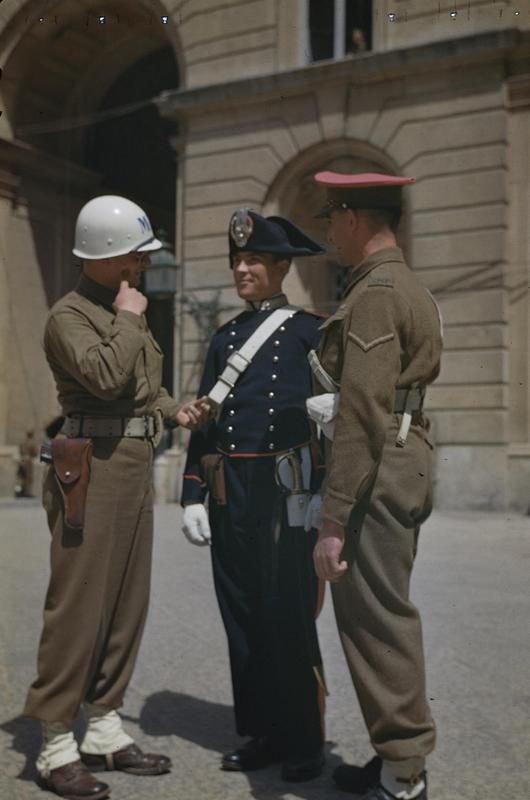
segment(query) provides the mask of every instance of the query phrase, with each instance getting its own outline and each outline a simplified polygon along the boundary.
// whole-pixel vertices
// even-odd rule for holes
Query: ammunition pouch
[[[314,396],[307,398],[306,403],[307,413],[311,420],[317,424],[328,440],[333,440],[334,430],[334,421],[337,413],[340,396],[339,392],[328,392],[323,394]]]

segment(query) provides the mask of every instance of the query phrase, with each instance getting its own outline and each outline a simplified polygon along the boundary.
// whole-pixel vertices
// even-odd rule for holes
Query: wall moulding
[[[411,75],[424,75],[430,72],[439,74],[441,70],[499,61],[505,63],[507,72],[509,61],[530,53],[530,32],[507,30],[448,40],[426,45],[420,45],[387,52],[371,52],[360,57],[346,59],[334,62],[318,63],[292,70],[198,88],[163,92],[156,101],[160,113],[166,117],[199,115],[221,108],[238,107],[242,104],[259,104],[307,93],[309,88],[314,89],[320,86],[327,88],[335,84],[350,83],[357,86],[373,84]]]
[[[50,155],[19,141],[10,141],[0,138],[0,169],[4,169],[13,179],[20,180],[20,176],[48,183],[49,182],[64,185],[65,174],[69,175],[74,182],[84,187],[96,186],[100,181],[100,175],[73,163]]]
[[[506,81],[507,95],[507,107],[513,111],[526,110],[530,108],[530,73],[510,78]]]

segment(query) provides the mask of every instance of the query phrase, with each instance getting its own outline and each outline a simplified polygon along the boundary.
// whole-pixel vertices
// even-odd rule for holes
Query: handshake
[[[200,546],[211,544],[211,532],[207,511],[202,503],[193,503],[184,507],[182,530],[187,539],[193,544]],[[309,532],[312,529],[319,529],[321,526],[320,511],[321,501],[321,494],[316,494],[311,497],[306,513],[304,527],[305,531]]]
[[[204,396],[188,403],[181,407],[175,416],[176,422],[181,426],[191,430],[196,430],[202,427],[208,423],[214,415],[214,411],[208,400],[208,396]]]

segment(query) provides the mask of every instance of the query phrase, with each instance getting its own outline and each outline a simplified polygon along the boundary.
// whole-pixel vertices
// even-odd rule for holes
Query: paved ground
[[[530,654],[529,625],[530,519],[518,515],[435,514],[423,531],[413,589],[414,595],[423,610],[431,701],[439,732],[439,746],[430,761],[431,800],[530,800]],[[190,546],[177,531],[178,509],[174,506],[158,507],[152,607],[137,669],[123,710],[129,728],[142,746],[171,754],[176,767],[171,775],[153,779],[111,774],[113,797],[131,800],[179,800],[303,798],[310,800],[345,797],[334,788],[329,774],[342,759],[362,761],[371,754],[338,643],[329,601],[319,619],[330,694],[328,705],[328,765],[322,778],[295,787],[280,782],[277,767],[246,775],[224,773],[218,770],[219,754],[235,746],[225,642],[211,585],[208,551]],[[35,653],[47,575],[48,536],[42,512],[33,501],[0,501],[0,771],[0,800],[27,800],[48,797],[33,784],[33,762],[39,743],[38,725],[19,716],[25,692],[34,674]]]

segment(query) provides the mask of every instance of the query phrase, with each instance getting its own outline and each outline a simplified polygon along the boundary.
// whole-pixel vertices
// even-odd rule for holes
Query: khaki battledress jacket
[[[327,460],[327,472],[321,516],[346,527],[352,511],[373,481],[382,457],[384,444],[390,430],[397,426],[394,411],[395,390],[415,386],[424,387],[434,381],[440,370],[442,339],[439,314],[433,299],[406,264],[401,250],[396,247],[381,250],[368,256],[355,270],[342,302],[337,311],[320,327],[324,332],[319,351],[319,357],[323,367],[340,386],[340,397],[333,444]]]
[[[370,255],[355,270],[339,310],[325,322],[319,357],[324,368],[341,387],[333,441],[326,455],[327,476],[323,494],[322,517],[345,527],[345,541],[342,556],[349,568],[331,587],[338,630],[372,745],[380,757],[393,762],[419,758],[418,765],[435,746],[435,727],[427,700],[420,614],[409,597],[410,578],[417,550],[419,530],[432,509],[432,447],[427,438],[427,424],[420,411],[416,411],[403,448],[395,442],[404,416],[395,412],[396,389],[427,386],[438,376],[442,343],[439,317],[434,301],[406,265],[399,248],[388,248]]]
[[[116,293],[82,274],[75,290],[67,294],[57,302],[50,313],[46,327],[44,340],[45,352],[57,386],[59,402],[65,415],[83,414],[92,416],[125,417],[140,416],[151,413],[158,407],[165,418],[173,417],[180,407],[161,385],[163,353],[148,328],[145,317],[126,311],[115,312],[112,307]]]
[[[52,465],[47,469],[43,489],[43,502],[51,534],[50,579],[45,602],[43,629],[38,654],[37,677],[29,689],[24,714],[41,720],[70,722],[75,719],[83,702],[99,705],[103,711],[119,708],[132,674],[145,622],[149,599],[153,529],[153,442],[145,437],[94,437],[83,531],[72,529],[65,522],[63,505]],[[112,307],[116,293],[82,275],[76,289],[59,300],[50,312],[44,339],[46,356],[54,376],[63,413],[91,417],[135,417],[151,414],[159,407],[164,417],[173,417],[180,406],[161,386],[163,355],[148,329],[145,317],[126,311],[115,312]]]

